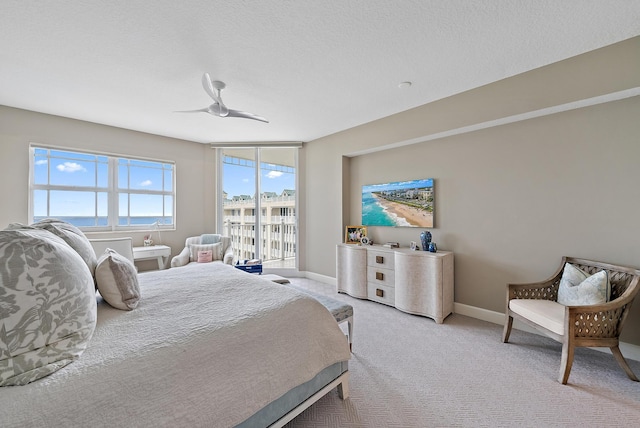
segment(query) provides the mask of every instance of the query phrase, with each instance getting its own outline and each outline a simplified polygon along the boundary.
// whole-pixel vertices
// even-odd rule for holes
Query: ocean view
[[[107,217],[96,217],[68,216],[45,217],[41,216],[39,217],[33,217],[35,222],[48,218],[55,218],[72,224],[79,227],[102,226],[107,226]],[[119,225],[123,226],[128,224],[133,225],[151,225],[158,221],[162,224],[172,224],[172,217],[152,216],[148,217],[119,217]],[[128,218],[131,223],[126,223]]]

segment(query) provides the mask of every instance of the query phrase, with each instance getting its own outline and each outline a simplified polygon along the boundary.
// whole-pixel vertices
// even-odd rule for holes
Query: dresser
[[[439,251],[435,253],[411,250],[407,248],[388,248],[380,245],[364,246],[345,244],[338,244],[336,251],[337,273],[337,291],[362,299],[366,299],[394,307],[404,312],[429,317],[440,323],[453,311],[454,275],[453,252]]]

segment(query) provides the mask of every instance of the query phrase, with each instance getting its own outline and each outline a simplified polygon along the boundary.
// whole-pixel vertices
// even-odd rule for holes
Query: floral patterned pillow
[[[4,230],[0,232],[0,386],[27,384],[57,371],[79,357],[85,349],[94,332],[96,321],[96,303],[94,281],[88,267],[78,253],[60,238],[45,230],[29,228],[21,230]]]
[[[92,275],[94,275],[97,264],[97,257],[89,241],[81,230],[75,226],[64,221],[52,218],[48,218],[35,223],[30,226],[33,227],[47,230],[57,236],[61,238],[69,245],[80,255],[87,265]]]

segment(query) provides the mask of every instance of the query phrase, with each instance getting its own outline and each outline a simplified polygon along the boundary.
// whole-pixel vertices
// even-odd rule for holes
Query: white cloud
[[[37,161],[36,160],[35,165],[46,165],[48,162],[48,160],[44,159],[42,159]]]
[[[146,180],[142,181],[139,185],[143,187],[146,187],[152,185],[152,181],[150,180]]]
[[[68,172],[72,173],[74,172],[81,171],[86,172],[86,169],[81,165],[77,163],[73,162],[65,162],[65,163],[57,165],[57,169],[62,172]]]
[[[250,180],[246,178],[242,180],[244,183],[248,183],[249,181]]]
[[[272,179],[277,178],[283,175],[283,172],[279,171],[271,171],[265,175],[268,178]]]

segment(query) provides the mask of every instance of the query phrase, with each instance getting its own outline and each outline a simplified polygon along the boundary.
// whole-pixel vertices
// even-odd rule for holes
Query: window
[[[222,174],[220,194],[224,197],[221,202],[222,210],[220,230],[226,235],[231,237],[232,246],[237,260],[259,258],[263,260],[263,266],[271,268],[295,268],[296,261],[297,220],[295,216],[296,198],[295,194],[296,180],[297,148],[225,148],[218,150]]]
[[[113,230],[137,228],[142,229],[150,225],[156,225],[161,228],[172,228],[174,224],[174,210],[175,192],[174,188],[175,170],[175,163],[125,158],[108,155],[66,151],[51,148],[31,146],[30,219],[36,221],[49,217],[61,219],[84,229],[97,230]]]

